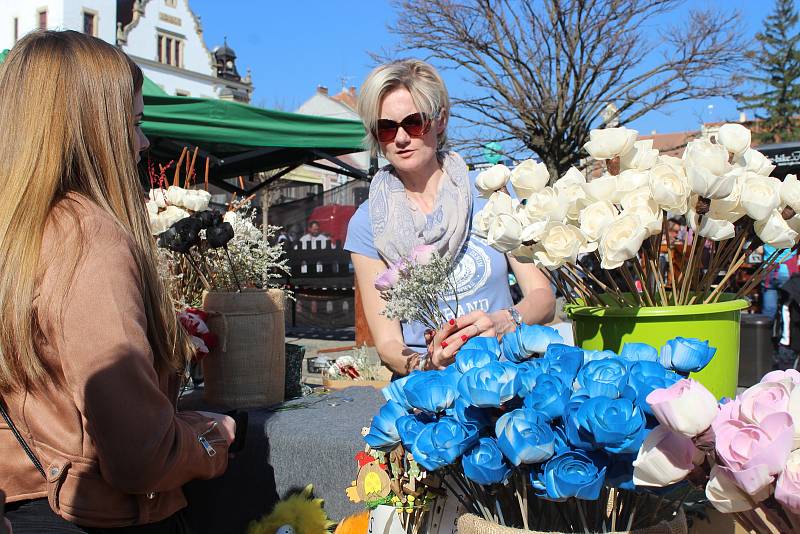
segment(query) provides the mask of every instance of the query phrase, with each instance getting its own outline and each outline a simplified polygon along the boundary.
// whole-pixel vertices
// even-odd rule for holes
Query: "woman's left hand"
[[[458,340],[465,341],[464,336],[468,339],[476,336],[489,337],[495,337],[499,334],[503,334],[514,329],[514,324],[507,311],[501,310],[498,312],[487,313],[479,310],[476,310],[464,316],[456,318],[456,330],[444,341],[448,344],[452,344]]]
[[[495,333],[499,337],[516,330],[517,325],[508,310],[499,310],[488,314],[492,321]]]

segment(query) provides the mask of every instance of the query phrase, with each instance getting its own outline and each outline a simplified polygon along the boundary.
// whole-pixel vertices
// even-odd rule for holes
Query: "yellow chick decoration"
[[[272,512],[258,521],[252,522],[247,530],[248,534],[319,534],[330,533],[335,523],[330,521],[323,508],[323,500],[313,498],[313,485],[308,485],[300,493],[291,495],[276,504]]]
[[[355,458],[360,467],[357,477],[357,480],[352,483],[351,487],[347,488],[346,492],[351,501],[355,503],[366,501],[372,501],[387,497],[391,491],[391,479],[385,470],[385,466],[372,456],[364,452],[359,452]]]

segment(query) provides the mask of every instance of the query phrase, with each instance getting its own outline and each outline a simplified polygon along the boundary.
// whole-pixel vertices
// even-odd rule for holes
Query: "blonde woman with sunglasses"
[[[478,196],[462,157],[448,149],[446,128],[449,117],[449,98],[443,80],[432,66],[420,60],[403,60],[379,66],[370,73],[361,89],[357,108],[367,132],[365,142],[373,154],[382,154],[390,163],[372,179],[368,201],[361,205],[349,223],[345,248],[350,251],[365,314],[379,354],[384,364],[398,376],[408,375],[414,369],[441,369],[452,363],[456,352],[466,341],[475,336],[500,336],[519,325],[549,322],[554,314],[554,296],[547,280],[532,264],[523,264],[496,251],[471,231],[472,215],[478,212],[485,201]],[[410,254],[413,247],[423,244],[433,245],[441,255],[448,254],[453,258],[460,306],[457,315],[435,332],[425,332],[422,324],[391,321],[381,314],[385,304],[374,285],[375,278],[389,265]],[[508,282],[509,264],[522,289],[524,298],[514,306]],[[448,306],[442,312],[452,315]]]
[[[176,412],[180,374],[191,349],[157,273],[156,253],[148,225],[136,164],[148,143],[139,126],[143,115],[142,71],[118,48],[80,33],[47,31],[31,33],[16,44],[0,67],[0,347],[0,486],[7,494],[6,515],[16,533],[186,533],[190,530],[180,511],[187,505],[181,487],[190,480],[216,477],[226,470],[228,445],[234,440],[235,426],[231,417],[201,412]]]

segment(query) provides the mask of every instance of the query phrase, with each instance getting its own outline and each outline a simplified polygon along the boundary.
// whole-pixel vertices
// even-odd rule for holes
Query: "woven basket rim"
[[[563,534],[562,532],[549,530],[544,531],[526,530],[513,527],[505,527],[489,521],[471,513],[466,513],[459,517],[459,526],[463,518],[466,518],[474,524],[479,526],[484,525],[488,529],[503,529],[502,534]],[[688,533],[688,527],[686,527],[686,521],[685,514],[682,508],[679,508],[677,514],[669,520],[663,519],[656,523],[648,526],[642,527],[632,531],[616,531],[604,533],[602,534],[634,534],[640,532],[646,532],[650,529],[654,529],[665,523],[668,525],[678,526],[682,523],[684,526],[682,532]]]

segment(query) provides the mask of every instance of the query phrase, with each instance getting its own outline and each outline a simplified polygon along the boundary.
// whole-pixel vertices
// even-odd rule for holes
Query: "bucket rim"
[[[596,317],[664,317],[712,314],[740,311],[750,306],[750,302],[744,298],[735,299],[733,295],[727,294],[722,296],[720,301],[715,303],[673,306],[617,307],[588,306],[580,304],[565,304],[564,309],[569,316]]]

